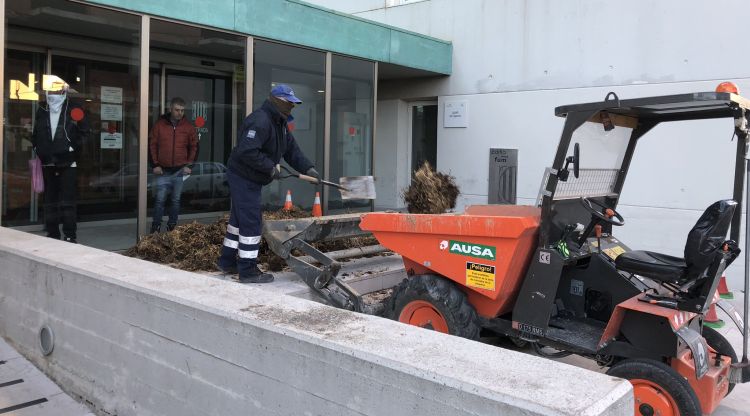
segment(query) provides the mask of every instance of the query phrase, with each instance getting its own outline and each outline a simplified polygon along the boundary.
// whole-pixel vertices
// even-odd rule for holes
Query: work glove
[[[306,175],[309,176],[316,178],[318,181],[319,183],[320,181],[320,174],[316,171],[314,167],[312,167],[307,170]]]
[[[272,180],[280,179],[281,177],[281,168],[279,164],[278,164],[272,169],[271,174]]]

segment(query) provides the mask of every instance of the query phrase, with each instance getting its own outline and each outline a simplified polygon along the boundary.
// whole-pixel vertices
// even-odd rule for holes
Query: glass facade
[[[145,122],[149,130],[162,114],[167,113],[171,97],[182,97],[186,103],[185,116],[201,139],[190,177],[184,178],[180,210],[180,221],[201,218],[212,220],[229,209],[229,195],[225,177],[227,157],[237,140],[238,129],[246,114],[262,105],[274,84],[289,84],[304,102],[293,110],[294,120],[290,127],[300,147],[322,175],[327,165],[333,182],[342,176],[370,175],[372,166],[375,63],[314,50],[155,18],[144,20],[143,16],[65,0],[14,0],[5,2],[5,39],[3,131],[0,143],[3,152],[0,224],[45,235],[44,194],[32,191],[28,161],[32,156],[32,131],[39,107],[47,107],[45,87],[57,80],[69,84],[68,101],[81,104],[91,128],[78,151],[76,174],[78,242],[110,250],[126,249],[135,243],[139,229],[138,218],[152,217],[154,194],[147,184],[147,212],[138,212],[139,163],[148,146],[148,137],[141,137]],[[320,187],[291,178],[264,187],[263,199],[266,210],[282,207],[287,190],[291,190],[294,204],[309,210]],[[330,211],[370,209],[370,201],[343,201],[335,190],[327,193]],[[147,51],[143,50],[141,22],[149,22],[143,37],[148,37]],[[141,65],[148,65],[148,82],[140,83]],[[148,97],[148,111],[141,116],[140,97]],[[147,183],[152,183],[154,174],[149,164]],[[326,137],[326,121],[330,119],[330,137]],[[326,72],[327,55],[331,60],[331,72]],[[247,44],[253,45],[252,55],[247,56]],[[330,98],[330,114],[325,113]]]
[[[63,82],[70,86],[67,96],[68,103],[82,106],[91,130],[84,136],[76,157],[77,222],[105,221],[123,237],[105,244],[102,248],[117,249],[134,243],[136,236],[135,224],[137,195],[134,189],[128,187],[125,175],[117,177],[111,173],[126,170],[134,162],[137,168],[139,139],[137,134],[139,122],[137,105],[140,86],[139,79],[140,17],[62,0],[19,0],[6,2],[6,61],[4,71],[4,85],[11,88],[5,91],[3,138],[4,165],[3,172],[2,224],[12,226],[44,224],[44,217],[52,212],[41,209],[51,192],[35,194],[30,187],[28,161],[32,156],[31,135],[38,115],[46,112],[37,112],[38,107],[47,108],[46,92]],[[84,244],[98,231],[89,227],[79,227],[78,238]],[[67,117],[76,117],[66,106],[60,115],[67,123]],[[43,233],[41,226],[29,228]]]
[[[330,153],[330,179],[338,183],[339,177],[372,175],[374,93],[374,63],[347,57],[334,55],[332,61],[331,138]],[[328,210],[349,211],[370,210],[371,200],[342,200],[338,191],[331,191],[329,195]]]
[[[259,108],[267,98],[272,88],[277,84],[287,84],[303,102],[291,111],[294,119],[289,126],[300,148],[311,162],[317,166],[319,172],[323,173],[324,153],[325,89],[325,64],[326,54],[322,52],[260,40],[255,40],[254,45],[254,75],[253,98],[254,108]],[[316,189],[314,185],[292,178],[276,181],[263,188],[263,204],[268,209],[274,209],[283,206],[287,190],[291,191],[294,204],[308,210],[313,206]]]
[[[185,102],[184,116],[196,132],[199,140],[197,153],[190,175],[184,175],[179,209],[181,221],[204,217],[215,218],[217,211],[228,211],[230,202],[228,185],[225,179],[226,163],[236,137],[238,124],[242,119],[246,105],[245,100],[245,37],[179,24],[152,19],[150,29],[150,65],[149,130],[162,117],[169,117],[169,104],[174,97],[182,98]],[[153,216],[155,174],[149,165],[148,194],[149,217]]]

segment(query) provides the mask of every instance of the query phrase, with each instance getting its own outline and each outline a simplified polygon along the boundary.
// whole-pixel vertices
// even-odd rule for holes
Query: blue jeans
[[[172,227],[177,224],[180,206],[180,201],[183,184],[183,170],[180,169],[173,173],[166,172],[161,175],[157,175],[154,180],[155,194],[155,201],[153,213],[153,218],[152,229],[159,229],[162,221],[167,195],[171,193],[171,202],[168,214],[169,217],[167,225]]]

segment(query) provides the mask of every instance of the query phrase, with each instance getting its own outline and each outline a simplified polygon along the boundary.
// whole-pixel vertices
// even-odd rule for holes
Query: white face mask
[[[47,101],[50,111],[56,112],[60,112],[62,105],[66,98],[66,94],[51,94],[47,93]]]

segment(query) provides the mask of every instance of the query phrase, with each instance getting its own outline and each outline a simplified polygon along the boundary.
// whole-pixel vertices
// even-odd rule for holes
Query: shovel
[[[314,177],[298,173],[293,172],[284,166],[279,166],[289,174],[280,178],[296,177],[304,181],[315,184],[319,183],[339,189],[342,199],[375,199],[376,195],[374,183],[374,178],[371,176],[363,176],[341,177],[338,184],[330,181],[320,180]]]

